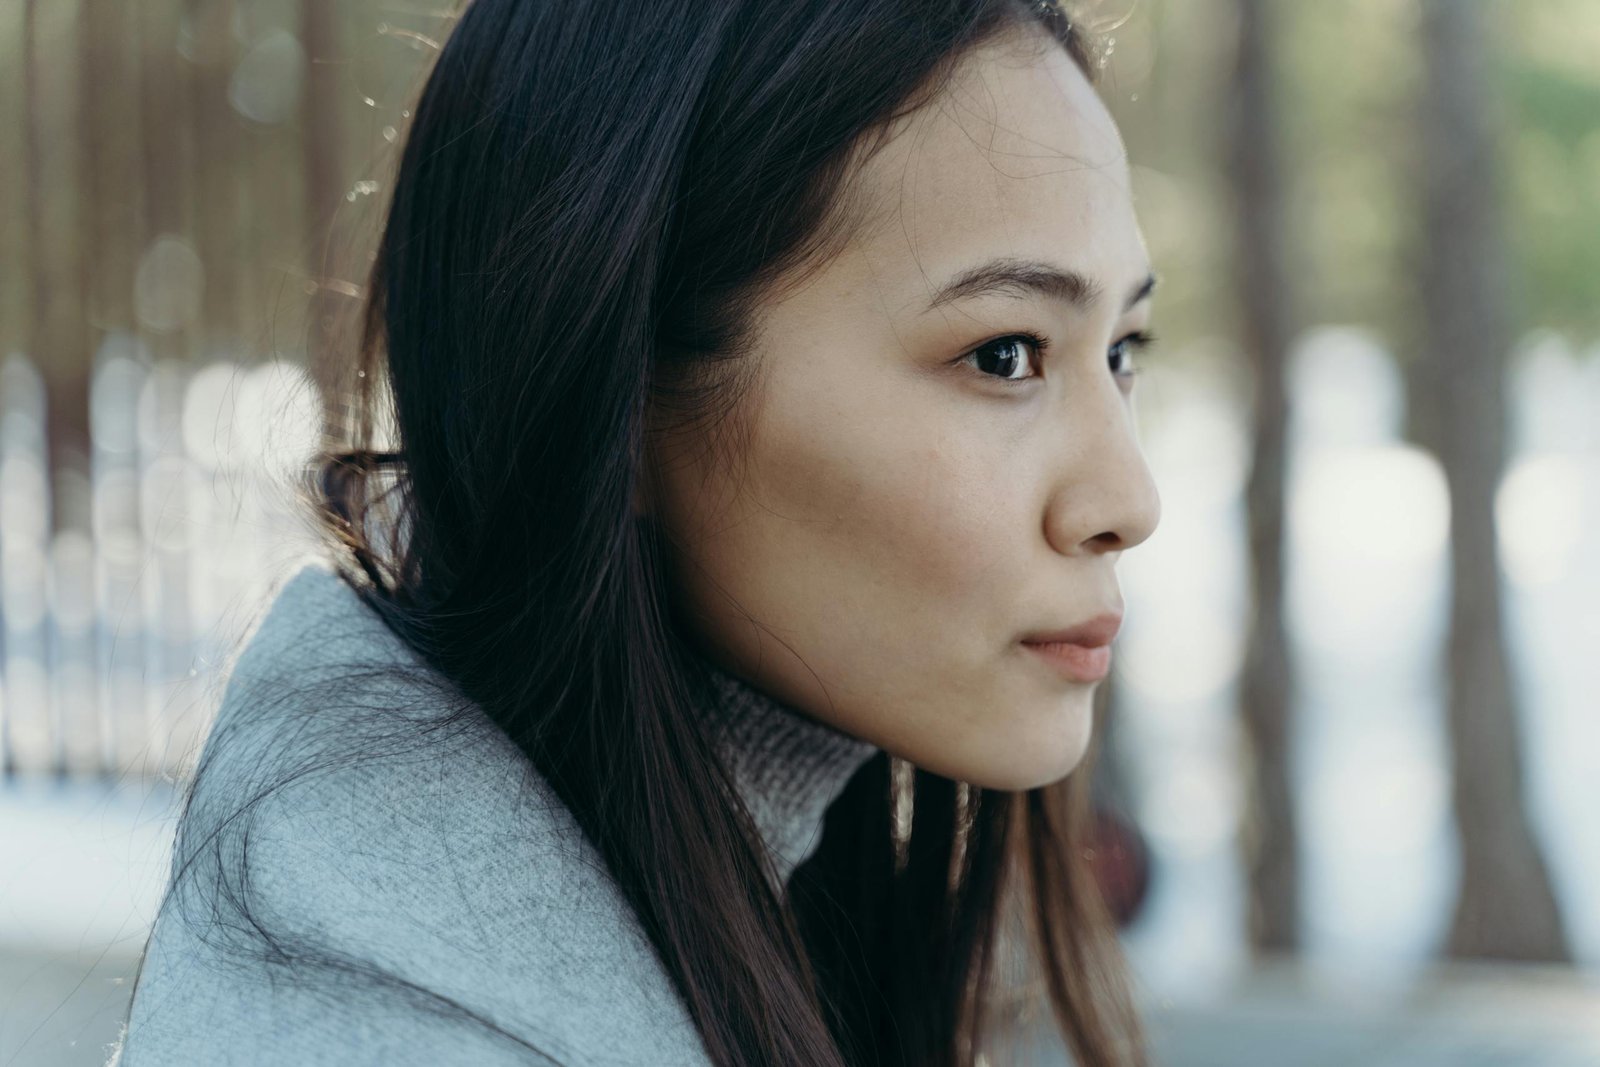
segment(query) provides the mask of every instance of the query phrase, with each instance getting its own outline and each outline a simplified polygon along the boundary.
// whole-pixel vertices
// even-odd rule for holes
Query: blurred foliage
[[[205,271],[206,303],[171,349],[200,359],[211,345],[238,342],[256,350],[297,349],[305,298],[320,278],[349,296],[357,291],[410,103],[459,3],[327,1],[331,29],[319,55],[307,54],[307,0],[37,0],[0,7],[0,346],[26,346],[40,317],[35,290],[78,291],[66,279],[99,274],[72,313],[111,329],[133,310],[137,266],[166,232],[191,243]],[[1345,0],[1334,5],[1275,0],[1277,70],[1297,322],[1341,322],[1371,327],[1406,357],[1416,335],[1413,262],[1416,242],[1414,101],[1420,79],[1415,0]],[[1093,8],[1113,47],[1102,87],[1128,141],[1141,217],[1162,282],[1156,315],[1171,354],[1200,338],[1226,341],[1235,334],[1231,235],[1218,145],[1234,11],[1225,0],[1108,0]],[[1516,332],[1548,326],[1587,346],[1600,335],[1600,61],[1600,4],[1590,0],[1462,0],[1490,4],[1498,31],[1493,61]],[[29,250],[30,144],[43,233],[68,244],[37,261]],[[332,164],[320,189],[308,146],[319,135]],[[319,250],[330,223],[341,233],[332,268],[324,272]],[[24,76],[29,6],[37,83],[30,99]],[[158,317],[141,325],[157,334],[170,333]],[[85,168],[90,145],[102,154]]]
[[[1369,326],[1405,356],[1417,334],[1412,265],[1417,255],[1414,104],[1421,77],[1416,0],[1346,0],[1332,5],[1279,0],[1272,9],[1279,46],[1280,122],[1300,324],[1336,322]],[[1590,0],[1462,0],[1488,3],[1499,33],[1490,59],[1503,171],[1505,233],[1510,254],[1516,334],[1544,326],[1563,332],[1582,346],[1600,340],[1600,65],[1600,5]],[[1121,0],[1102,9],[1115,42],[1103,89],[1128,142],[1142,222],[1164,284],[1156,311],[1171,351],[1188,339],[1233,333],[1230,237],[1217,142],[1232,33],[1232,7],[1221,0]]]
[[[1600,334],[1600,58],[1596,59],[1585,74],[1515,56],[1505,67],[1506,94],[1517,118],[1508,148],[1513,164],[1510,201],[1514,214],[1513,246],[1526,289],[1524,315],[1527,325],[1547,325],[1574,335],[1592,338]],[[1595,43],[1595,57],[1600,57],[1600,42]]]

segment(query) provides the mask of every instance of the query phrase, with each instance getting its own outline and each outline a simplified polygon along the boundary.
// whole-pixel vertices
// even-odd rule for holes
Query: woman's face
[[[1090,738],[1093,683],[1067,678],[1021,639],[1123,610],[1114,568],[1123,550],[1148,539],[1159,520],[1159,497],[1137,440],[1131,376],[1138,354],[1123,339],[1148,324],[1150,263],[1133,211],[1125,153],[1113,121],[1081,71],[1058,46],[1023,51],[999,41],[970,55],[949,90],[907,120],[861,175],[873,223],[804,287],[763,306],[748,447],[730,464],[710,435],[669,434],[657,456],[662,499],[651,504],[680,547],[677,579],[710,657],[778,699],[930,771],[992,789],[1024,789],[1059,780],[1079,764]],[[947,285],[1001,259],[1058,284]],[[1045,352],[1015,335],[1025,330],[1048,341]]]

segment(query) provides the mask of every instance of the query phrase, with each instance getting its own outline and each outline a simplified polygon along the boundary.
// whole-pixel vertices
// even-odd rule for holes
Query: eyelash
[[[968,361],[981,350],[1004,342],[1021,340],[1027,343],[1041,356],[1050,346],[1049,340],[1031,331],[1023,330],[985,342],[962,356],[958,362],[969,366]],[[1146,330],[1132,332],[1114,342],[1112,348],[1126,344],[1137,350],[1145,350],[1157,340],[1156,334]],[[1021,379],[1006,379],[974,369],[974,372],[985,378],[1004,382],[1010,385],[1019,385],[1037,375]],[[1116,373],[1130,382],[1143,371],[1139,366]]]

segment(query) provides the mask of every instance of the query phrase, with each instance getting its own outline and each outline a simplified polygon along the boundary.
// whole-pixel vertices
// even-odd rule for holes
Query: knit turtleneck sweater
[[[879,750],[876,746],[835,729],[775,699],[744,680],[707,663],[713,694],[700,708],[716,749],[733,774],[737,789],[750,810],[768,854],[770,877],[785,886],[792,872],[811,855],[820,840],[824,813],[855,771]]]
[[[507,736],[478,709],[447,729],[436,729],[435,675],[318,556],[279,586],[233,664],[177,833],[169,892],[151,932],[124,1033],[109,1061],[122,1067],[162,1064],[583,1064],[708,1065],[698,1032],[628,903],[567,809]],[[782,886],[817,845],[826,808],[878,748],[815,720],[707,661],[710,690],[696,706],[761,834],[771,876]]]

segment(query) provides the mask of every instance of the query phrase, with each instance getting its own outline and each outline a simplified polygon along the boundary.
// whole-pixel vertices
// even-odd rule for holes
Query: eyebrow
[[[1099,301],[1104,293],[1100,284],[1082,273],[1040,261],[999,258],[963,272],[946,284],[933,296],[924,313],[954,301],[991,293],[1035,293],[1066,302],[1080,309],[1087,310]],[[1153,271],[1133,287],[1125,299],[1122,311],[1126,312],[1151,295],[1157,281]]]

